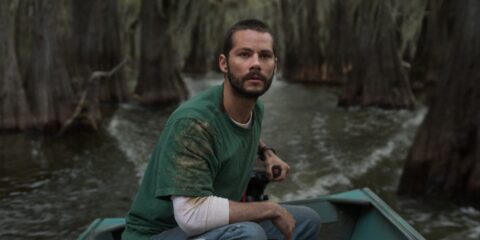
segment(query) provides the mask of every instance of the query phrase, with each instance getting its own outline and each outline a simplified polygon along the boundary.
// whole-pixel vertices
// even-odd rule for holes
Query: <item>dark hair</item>
[[[276,52],[275,42],[274,40],[273,33],[269,26],[263,22],[259,20],[255,19],[245,19],[247,20],[242,20],[236,23],[231,27],[228,30],[225,36],[224,41],[223,49],[222,53],[228,58],[228,54],[233,47],[233,34],[238,31],[245,30],[252,30],[263,33],[267,33],[271,35],[272,37],[272,47],[274,55]]]

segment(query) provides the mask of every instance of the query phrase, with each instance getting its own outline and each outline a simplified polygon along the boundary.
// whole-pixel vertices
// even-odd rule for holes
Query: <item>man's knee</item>
[[[267,240],[267,236],[263,228],[258,224],[253,222],[247,222],[242,222],[231,224],[229,225],[227,230],[220,239],[240,239],[263,240]]]
[[[296,221],[296,231],[295,235],[300,239],[317,239],[320,231],[321,219],[317,212],[312,209],[308,207],[302,206],[285,206],[290,213],[292,214]]]
[[[296,220],[298,222],[308,221],[309,222],[320,223],[320,217],[317,212],[310,208],[305,206],[298,206],[284,205],[284,206],[293,216]]]
[[[303,207],[302,214],[304,217],[305,221],[306,221],[310,224],[312,224],[318,226],[321,224],[321,220],[320,217],[317,212],[312,209],[308,207]]]

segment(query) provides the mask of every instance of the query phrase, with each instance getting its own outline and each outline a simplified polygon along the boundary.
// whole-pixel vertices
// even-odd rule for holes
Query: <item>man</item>
[[[181,105],[169,118],[147,168],[137,196],[129,213],[123,239],[310,239],[317,239],[319,224],[318,215],[310,208],[294,206],[282,206],[271,201],[245,203],[239,202],[246,188],[257,152],[263,154],[268,176],[272,179],[272,166],[278,165],[282,168],[281,175],[273,180],[280,181],[288,175],[289,166],[278,157],[273,149],[269,148],[260,139],[263,105],[256,100],[267,91],[271,84],[277,65],[273,36],[268,26],[257,20],[245,20],[237,23],[227,32],[223,52],[219,58],[219,65],[224,75],[224,84],[211,88]]]

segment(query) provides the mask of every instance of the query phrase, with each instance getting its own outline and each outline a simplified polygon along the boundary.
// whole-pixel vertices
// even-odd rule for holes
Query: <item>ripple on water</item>
[[[324,195],[329,193],[329,188],[334,187],[332,186],[338,185],[347,186],[351,184],[349,178],[342,174],[331,174],[319,177],[312,186],[305,187],[301,187],[298,189],[294,189],[280,198],[283,201],[288,201],[306,199],[314,198],[319,196]]]

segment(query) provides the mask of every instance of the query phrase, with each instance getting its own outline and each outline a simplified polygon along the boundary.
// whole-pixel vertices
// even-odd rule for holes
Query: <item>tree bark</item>
[[[61,48],[62,39],[59,35],[62,33],[60,29],[60,19],[62,16],[60,9],[63,5],[54,0],[45,0],[41,1],[31,1],[25,7],[32,7],[33,13],[31,52],[30,59],[28,59],[28,71],[25,84],[28,101],[34,116],[40,129],[58,129],[63,122],[70,117],[75,107],[76,96],[73,90],[71,80],[67,70],[66,62]]]
[[[445,66],[445,61],[453,33],[453,26],[455,21],[454,12],[456,1],[444,0],[429,0],[427,4],[426,14],[423,23],[422,31],[418,43],[417,52],[413,61],[410,78],[412,83],[412,87],[416,90],[423,90],[426,86],[435,84],[440,76],[439,74]]]
[[[348,79],[344,87],[343,92],[339,99],[339,106],[358,106],[367,107],[372,106],[384,108],[412,108],[414,105],[414,97],[400,59],[394,22],[390,12],[389,2],[382,0],[372,0],[370,1],[362,1],[358,6],[354,15],[354,33],[352,44],[354,48],[352,59],[352,71],[348,74]]]
[[[205,36],[205,23],[200,23],[195,26],[193,30],[192,37],[192,47],[190,52],[186,59],[185,64],[183,71],[188,73],[199,74],[203,74],[207,73],[210,69],[210,65],[211,61],[208,61],[210,53],[205,50],[207,50],[204,44],[198,44],[206,41],[201,38]]]
[[[3,39],[0,42],[0,129],[26,129],[34,126],[35,121],[30,111],[30,107],[27,100],[18,63],[15,42],[16,35],[15,34],[15,18],[18,5],[18,1],[0,1],[0,39]]]
[[[185,62],[183,69],[184,72],[195,74],[205,74],[212,69],[211,68],[213,51],[208,46],[212,44],[209,40],[211,34],[208,30],[209,25],[214,25],[208,21],[209,16],[206,14],[194,14],[193,11],[204,12],[213,12],[213,14],[217,13],[215,5],[208,2],[191,2],[190,5],[191,5],[187,14],[190,15],[194,15],[196,20],[192,30],[191,31],[191,35],[190,50]]]
[[[94,0],[73,0],[73,31],[74,35],[77,65],[80,68],[78,73],[85,83],[89,77],[94,71],[109,71],[121,62],[125,58],[120,33],[119,19],[116,0],[104,0],[100,1]],[[101,79],[98,83],[96,94],[100,101],[108,101],[121,102],[127,100],[128,92],[125,77],[122,70],[116,73],[107,79]]]
[[[172,36],[167,30],[170,22],[169,15],[173,11],[175,1],[163,0],[143,0],[141,12],[141,48],[140,71],[135,93],[140,101],[147,104],[166,104],[178,102],[187,98],[188,92],[179,72],[180,64]]]
[[[327,68],[327,77],[329,82],[342,84],[345,83],[346,77],[351,65],[351,58],[349,54],[351,51],[350,45],[352,41],[350,32],[353,30],[350,21],[351,17],[348,12],[348,6],[349,0],[342,0],[340,1],[335,1],[330,7],[329,17],[328,19],[329,33],[328,42],[326,50]]]
[[[416,196],[423,195],[452,200],[458,203],[472,205],[480,209],[480,107],[480,59],[480,31],[480,2],[476,0],[462,0],[457,2],[455,32],[447,61],[449,68],[445,68],[440,76],[444,76],[441,80],[438,93],[424,121],[418,131],[406,161],[398,192],[402,195]]]
[[[318,19],[317,6],[318,2],[314,0],[299,1],[283,0],[281,3],[283,24],[285,35],[285,46],[289,46],[285,48],[285,58],[283,62],[282,74],[286,80],[296,82],[307,82],[326,83],[326,79],[324,75],[324,58],[321,46],[321,37],[320,33],[321,27]]]

